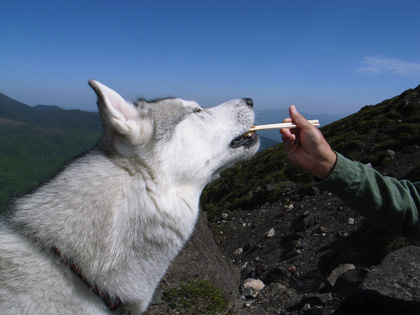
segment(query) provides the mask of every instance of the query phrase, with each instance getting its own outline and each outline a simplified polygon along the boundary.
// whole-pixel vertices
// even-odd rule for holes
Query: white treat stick
[[[255,126],[250,128],[249,131],[255,131],[271,129],[293,128],[294,128],[298,127],[295,124],[291,123],[278,123],[276,124],[271,124]],[[320,125],[318,120],[308,120],[310,121],[308,122],[317,127],[321,126]]]

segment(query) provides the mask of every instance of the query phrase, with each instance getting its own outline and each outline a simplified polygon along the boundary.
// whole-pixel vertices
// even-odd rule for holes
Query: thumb
[[[294,105],[292,105],[291,107],[290,105],[289,111],[290,117],[296,125],[298,127],[301,129],[312,125],[299,113]]]

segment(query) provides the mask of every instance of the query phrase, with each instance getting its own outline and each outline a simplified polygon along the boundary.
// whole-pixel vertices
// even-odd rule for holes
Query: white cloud
[[[372,56],[374,57],[366,56],[362,62],[363,66],[356,71],[368,74],[380,74],[389,72],[395,75],[402,76],[420,76],[420,63],[403,61],[402,60],[387,58],[379,56]]]

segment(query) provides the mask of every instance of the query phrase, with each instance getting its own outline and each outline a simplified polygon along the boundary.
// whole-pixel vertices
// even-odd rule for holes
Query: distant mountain
[[[56,106],[50,106],[40,105],[32,107],[17,101],[3,94],[0,94],[0,211],[10,197],[29,191],[56,172],[64,163],[94,146],[100,138],[102,133],[102,124],[98,113],[85,112],[77,110],[64,110]]]
[[[33,107],[34,109],[39,110],[45,111],[46,110],[61,110],[63,109],[55,105],[37,105]]]
[[[3,118],[10,119],[29,124],[37,124],[44,127],[64,128],[73,128],[90,129],[93,127],[94,129],[101,128],[101,121],[97,112],[87,112],[79,110],[64,110],[57,106],[39,105],[32,107],[17,101],[1,93],[0,94],[0,117]],[[93,126],[86,125],[93,121]]]
[[[417,88],[408,90],[397,96],[373,106],[365,106],[356,113],[320,128],[325,137],[333,149],[352,159],[365,163],[370,163],[379,170],[386,168],[393,162],[392,157],[393,152],[398,152],[411,146],[420,144],[420,84]],[[221,174],[221,179],[214,182],[207,187],[202,194],[201,201],[202,208],[207,212],[210,219],[219,216],[222,211],[235,210],[239,208],[248,209],[269,202],[275,201],[283,194],[288,181],[298,183],[303,185],[311,183],[312,177],[290,162],[287,158],[283,145],[279,144],[259,153],[249,161],[237,165]],[[418,161],[413,161],[413,167],[420,162],[420,156]]]
[[[19,120],[25,117],[32,111],[33,111],[33,108],[27,105],[17,101],[1,93],[0,94],[0,117],[4,118],[13,119],[17,119]]]

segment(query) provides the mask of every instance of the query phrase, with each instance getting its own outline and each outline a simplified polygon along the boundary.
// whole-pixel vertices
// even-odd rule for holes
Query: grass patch
[[[228,304],[223,294],[223,291],[215,286],[212,282],[202,279],[191,281],[189,281],[168,289],[163,294],[163,298],[168,304],[174,313],[181,314],[226,314]]]
[[[386,244],[385,249],[386,252],[389,253],[407,246],[412,246],[410,245],[419,246],[420,244],[420,242],[407,238],[400,236],[396,236],[396,237],[392,239]]]

